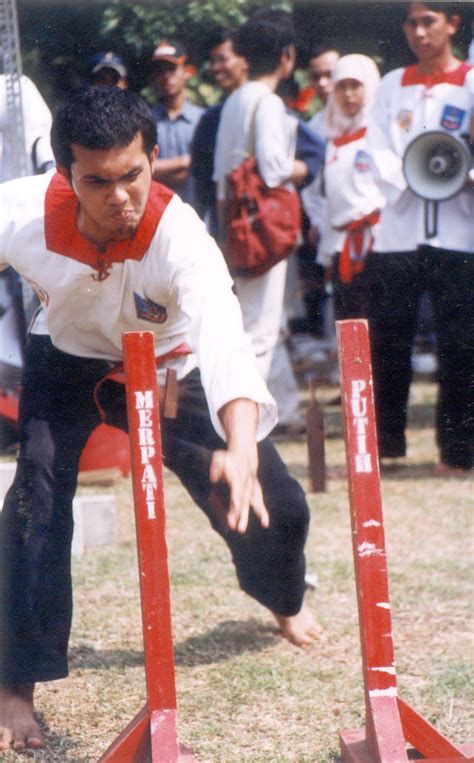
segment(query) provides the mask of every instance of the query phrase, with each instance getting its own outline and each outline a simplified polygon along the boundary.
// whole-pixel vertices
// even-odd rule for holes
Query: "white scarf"
[[[332,74],[333,86],[333,91],[330,93],[325,111],[325,121],[328,138],[336,138],[346,134],[350,134],[367,125],[368,116],[374,100],[380,79],[379,71],[374,61],[365,55],[357,54],[350,54],[339,59]],[[342,112],[337,103],[334,92],[336,84],[345,79],[352,79],[362,83],[364,87],[364,96],[363,105],[359,112],[353,117],[348,117]]]

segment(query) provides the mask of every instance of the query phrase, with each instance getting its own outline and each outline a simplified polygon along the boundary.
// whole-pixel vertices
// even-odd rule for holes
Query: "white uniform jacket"
[[[14,180],[0,186],[0,268],[11,265],[36,289],[43,308],[32,328],[33,333],[49,333],[56,348],[74,355],[120,361],[122,357],[121,334],[127,331],[154,331],[157,357],[186,342],[194,353],[167,363],[176,368],[179,379],[199,365],[213,424],[219,435],[225,436],[217,414],[224,404],[236,398],[248,398],[259,403],[259,440],[271,430],[276,420],[276,406],[256,367],[250,342],[243,331],[240,307],[232,291],[232,282],[220,251],[194,210],[165,187],[153,182],[145,213],[132,240],[110,243],[104,256],[80,234],[76,226],[77,200],[69,186],[58,173]]]
[[[383,211],[374,246],[375,251],[413,251],[421,244],[463,252],[474,252],[474,227],[472,223],[474,208],[474,192],[466,189],[453,198],[439,203],[438,234],[435,238],[426,239],[424,221],[424,201],[408,189],[402,166],[402,160],[407,147],[415,137],[424,132],[438,130],[457,136],[469,132],[470,121],[474,113],[474,70],[469,64],[461,63],[457,69],[433,79],[420,73],[416,65],[392,71],[382,79],[371,115],[367,136],[367,147],[374,163],[375,176],[387,201]]]
[[[371,162],[366,146],[366,128],[361,128],[357,132],[327,141],[324,170],[324,189],[327,202],[326,211],[327,218],[318,248],[317,260],[324,266],[328,266],[334,253],[342,251],[347,234],[346,226],[370,215],[384,206],[385,200],[373,177]],[[367,225],[367,235],[371,239],[374,227]]]

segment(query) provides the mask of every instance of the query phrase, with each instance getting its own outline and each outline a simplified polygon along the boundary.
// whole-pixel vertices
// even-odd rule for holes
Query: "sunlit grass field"
[[[165,478],[180,737],[202,762],[225,763],[291,761],[339,761],[338,731],[362,726],[364,707],[347,489],[345,480],[329,481],[326,494],[308,495],[313,521],[307,546],[308,572],[318,574],[318,588],[307,593],[307,600],[325,631],[322,640],[302,651],[280,639],[270,615],[238,589],[227,550],[171,473]],[[420,382],[412,386],[408,457],[381,472],[398,682],[401,695],[453,741],[474,741],[473,616],[473,480],[437,480],[430,474],[437,457],[433,429],[434,383]],[[39,761],[95,761],[145,702],[140,615],[130,481],[124,478],[113,486],[119,506],[119,544],[87,551],[74,562],[75,610],[71,652],[71,673],[69,679],[37,687],[37,702],[47,739],[47,750],[29,755]],[[327,465],[336,466],[345,463],[340,408],[324,405]],[[306,440],[301,438],[276,444],[295,477],[308,489]],[[322,403],[329,401],[338,390],[321,387],[317,394]],[[19,760],[12,751],[0,760]]]

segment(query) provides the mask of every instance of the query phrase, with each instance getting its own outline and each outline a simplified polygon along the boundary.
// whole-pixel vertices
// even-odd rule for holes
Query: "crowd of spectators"
[[[292,82],[298,43],[289,15],[262,10],[239,29],[223,30],[209,41],[207,70],[223,97],[217,105],[204,109],[191,101],[185,85],[195,70],[180,40],[159,40],[148,64],[159,153],[154,165],[154,179],[170,187],[197,210],[211,235],[225,248],[225,231],[218,211],[225,203],[227,177],[248,149],[250,117],[257,103],[255,152],[262,177],[269,186],[284,184],[299,190],[303,204],[301,239],[294,253],[263,276],[234,279],[246,329],[252,339],[260,369],[279,405],[279,432],[291,435],[304,432],[297,377],[298,372],[320,373],[334,381],[334,319],[367,317],[371,330],[381,457],[402,457],[406,450],[404,433],[409,385],[416,362],[417,340],[428,346],[440,386],[437,429],[442,464],[448,471],[472,465],[472,405],[467,357],[468,307],[473,247],[469,215],[472,210],[472,189],[440,205],[438,236],[428,238],[422,224],[423,203],[406,185],[402,170],[404,150],[421,131],[442,130],[467,139],[471,128],[473,72],[453,54],[452,42],[461,21],[450,3],[406,3],[405,37],[417,63],[380,79],[377,63],[346,45],[347,55],[317,40],[308,57],[306,81],[314,91],[313,116],[304,122],[295,111],[285,83]],[[50,117],[47,107],[31,80],[22,78],[25,136],[31,170],[39,173],[50,167],[51,155],[47,134]],[[97,53],[90,63],[90,83],[128,88],[128,74],[123,58],[115,52]],[[7,148],[3,149],[0,179],[9,179]],[[0,127],[5,120],[4,85],[0,78]],[[11,309],[12,298],[3,278],[3,303]],[[402,281],[409,268],[409,284]]]

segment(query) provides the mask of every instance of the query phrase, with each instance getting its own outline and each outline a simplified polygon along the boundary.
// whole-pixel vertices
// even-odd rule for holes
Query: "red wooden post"
[[[159,404],[159,392],[157,383],[154,347],[154,336],[152,332],[130,332],[123,335],[124,366],[126,381],[127,407],[132,463],[132,473],[141,599],[147,703],[100,759],[101,763],[127,763],[132,760],[138,763],[172,763],[185,760],[195,760],[191,752],[179,744],[177,726],[177,715],[169,579],[166,542]]]
[[[366,708],[366,741],[374,761],[408,761],[405,743],[397,705],[397,684],[395,670],[383,524],[379,472],[377,453],[372,384],[366,323],[358,321],[339,322],[339,355],[349,488],[354,559],[357,588]]]
[[[410,742],[420,753],[432,761],[436,759],[466,760],[466,752],[473,752],[470,746],[455,746],[445,739],[442,735],[398,697],[389,597],[387,563],[384,534],[368,331],[367,322],[362,319],[337,322],[344,425],[355,571],[358,605],[366,713],[366,729],[343,732],[340,737],[342,755],[345,763],[401,763],[408,760],[406,742]]]

